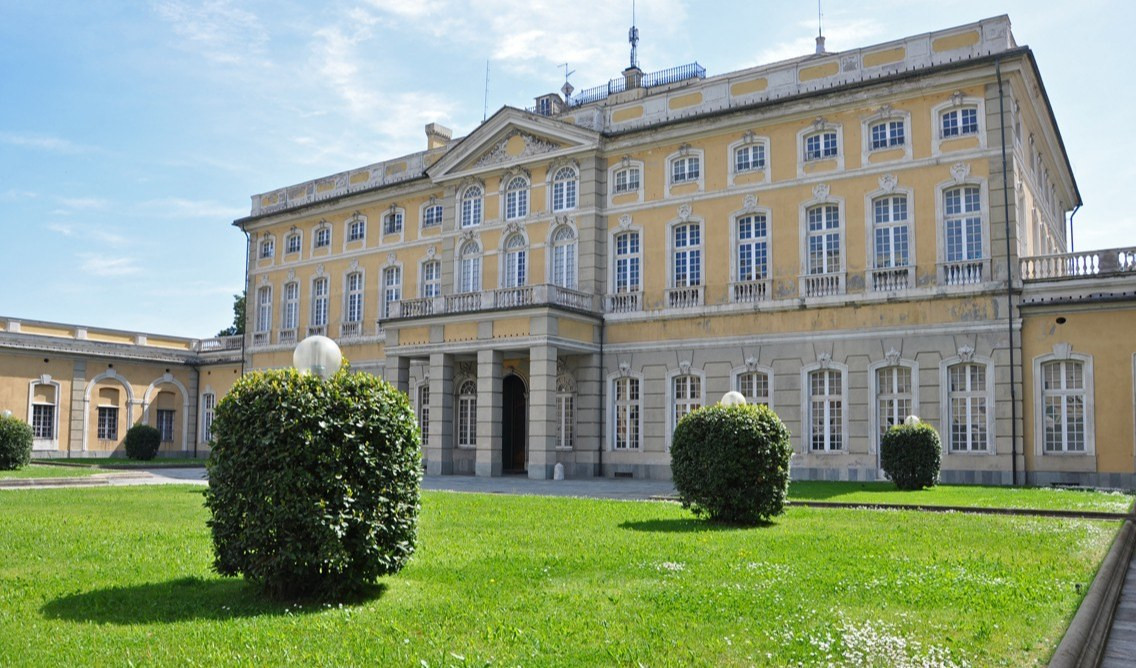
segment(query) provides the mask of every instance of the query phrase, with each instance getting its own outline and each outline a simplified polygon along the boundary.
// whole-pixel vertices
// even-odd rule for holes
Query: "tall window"
[[[700,225],[696,223],[689,223],[675,226],[673,230],[673,287],[680,287],[696,286],[701,285],[701,244]]]
[[[979,132],[977,107],[964,107],[947,111],[941,113],[941,138],[947,138],[975,134]]]
[[[617,194],[637,191],[639,189],[641,180],[639,167],[628,167],[615,171],[614,178],[613,192]]]
[[[392,317],[392,303],[397,302],[401,300],[401,268],[396,266],[384,268],[383,277],[383,309],[381,317],[385,319]]]
[[[566,374],[557,377],[556,416],[557,420],[556,441],[556,448],[571,449],[574,444],[575,422],[575,384],[571,377]]]
[[[879,431],[877,437],[882,440],[882,436],[893,426],[902,424],[906,417],[912,414],[913,396],[912,371],[910,367],[902,366],[888,366],[876,370],[876,399],[877,423]]]
[[[736,234],[738,281],[743,282],[761,280],[767,278],[768,256],[768,241],[767,220],[765,214],[753,214],[738,218],[736,224]]]
[[[430,390],[428,382],[424,382],[419,385],[418,392],[418,417],[422,443],[426,444],[429,434],[429,412]]]
[[[33,387],[31,424],[34,438],[44,440],[55,440],[56,385],[39,383]]]
[[[175,411],[168,409],[157,409],[156,413],[157,429],[160,431],[161,441],[166,443],[173,442],[174,438],[174,421]]]
[[[465,293],[481,291],[481,249],[477,242],[469,241],[462,247],[460,263],[460,271],[459,292]]]
[[[757,170],[764,169],[766,163],[765,144],[752,144],[739,147],[735,150],[734,157],[735,172],[738,173]]]
[[[330,227],[325,226],[316,229],[315,233],[314,244],[316,248],[325,247],[329,246],[331,241],[331,231]]]
[[[346,282],[347,293],[346,297],[345,322],[361,322],[363,318],[364,294],[364,289],[363,274],[360,272],[353,272],[347,275]]]
[[[525,285],[527,272],[527,255],[526,242],[523,236],[519,234],[514,234],[506,242],[504,287],[511,288]]]
[[[482,220],[483,190],[478,186],[469,186],[464,190],[461,198],[460,213],[461,227],[465,228],[480,225]]]
[[[683,417],[701,407],[701,377],[691,374],[674,376],[673,381],[673,414],[672,433]]]
[[[689,156],[675,159],[671,165],[671,180],[672,184],[677,184],[696,181],[700,178],[700,158],[697,156]]]
[[[286,239],[286,254],[290,254],[299,253],[301,249],[301,237],[299,233],[292,233]]]
[[[805,136],[805,160],[816,160],[834,157],[838,155],[837,133],[834,131],[824,131]]]
[[[615,450],[634,449],[640,448],[640,382],[638,378],[630,377],[621,377],[614,380],[614,402],[613,413],[614,419],[613,442]]]
[[[577,286],[576,265],[576,236],[570,227],[563,225],[554,232],[552,239],[552,263],[551,280],[553,284],[574,290]]]
[[[477,404],[477,391],[476,382],[472,380],[465,380],[459,387],[457,418],[458,419],[457,432],[459,447],[476,447]]]
[[[430,260],[422,264],[422,297],[428,298],[441,296],[441,263],[437,260]]]
[[[745,396],[747,403],[770,406],[770,384],[768,374],[760,371],[748,371],[738,374],[736,381],[736,390]]]
[[[1086,396],[1083,363],[1072,360],[1059,360],[1042,364],[1042,399],[1044,416],[1044,448],[1046,452],[1084,452],[1086,448]]]
[[[384,218],[383,233],[386,235],[401,234],[403,230],[403,211],[391,211],[386,214]]]
[[[103,440],[117,440],[118,428],[118,408],[114,406],[98,406],[97,438]]]
[[[872,150],[903,146],[905,143],[905,125],[903,120],[890,120],[873,124],[870,128],[870,146]]]
[[[365,233],[365,220],[358,218],[353,218],[348,225],[348,241],[358,241],[364,239]]]
[[[260,244],[260,258],[265,259],[274,257],[274,239],[270,237],[263,240]]]
[[[328,321],[329,285],[329,279],[326,277],[321,277],[313,280],[312,297],[311,326],[316,327],[326,326]]]
[[[528,205],[529,185],[527,181],[524,177],[517,176],[510,180],[506,188],[506,219],[513,219],[524,218],[528,213]]]
[[[577,208],[577,178],[575,170],[570,167],[562,167],[554,174],[552,197],[553,211],[561,211]]]
[[[809,208],[807,212],[808,238],[808,273],[813,274],[835,273],[841,270],[841,226],[838,206],[834,204],[825,204]]]
[[[284,284],[282,329],[288,330],[295,329],[298,323],[298,308],[299,286],[295,281]]]
[[[215,394],[211,393],[206,393],[202,395],[202,421],[201,440],[208,443],[211,439],[212,424],[214,419],[216,399]]]
[[[257,307],[256,332],[266,332],[271,329],[272,299],[272,290],[271,286],[261,286],[257,292]]]
[[[944,191],[946,254],[947,262],[954,262],[979,259],[983,258],[981,200],[979,186],[961,186]]]
[[[639,232],[629,231],[617,235],[615,239],[615,289],[616,293],[631,292],[638,292],[640,288],[641,269],[640,244]]]
[[[809,439],[811,451],[831,451],[843,449],[842,423],[843,415],[842,375],[839,370],[819,369],[809,373],[809,422],[810,430]]]
[[[875,263],[876,268],[904,267],[909,265],[909,240],[907,196],[897,195],[881,197],[873,200]]]
[[[442,205],[429,205],[423,211],[423,216],[422,227],[430,227],[440,225],[442,224],[443,209]]]
[[[961,363],[948,367],[948,392],[950,416],[950,451],[986,451],[988,447],[987,420],[987,380],[986,367],[980,364],[970,363]]]

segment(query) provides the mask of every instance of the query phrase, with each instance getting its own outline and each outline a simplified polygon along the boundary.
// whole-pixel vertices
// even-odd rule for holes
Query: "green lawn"
[[[56,478],[89,476],[105,472],[97,469],[53,466],[32,463],[22,469],[0,471],[0,479],[25,478]]]
[[[1033,665],[1043,663],[1056,645],[1116,532],[1116,522],[909,512],[794,508],[768,526],[750,529],[719,528],[696,520],[675,504],[433,492],[424,494],[419,551],[401,574],[383,580],[374,598],[350,606],[288,605],[265,602],[241,582],[210,573],[211,550],[200,489],[180,486],[8,491],[0,507],[0,665],[472,665],[819,665],[832,661],[834,665]]]
[[[789,493],[790,501],[824,501],[829,502],[1007,508],[1112,512],[1122,513],[1132,510],[1134,496],[1130,493],[1112,492],[1080,489],[1003,487],[968,485],[938,485],[932,488],[918,491],[899,491],[891,482],[842,482],[792,481]]]
[[[197,466],[202,467],[206,465],[207,458],[203,457],[196,458],[188,457],[159,457],[149,460],[134,460],[123,457],[98,457],[94,458],[52,459],[46,461],[65,463],[74,466],[124,468],[159,468]]]

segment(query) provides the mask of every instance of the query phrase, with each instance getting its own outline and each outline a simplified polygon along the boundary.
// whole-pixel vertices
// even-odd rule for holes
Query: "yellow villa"
[[[233,223],[248,234],[248,331],[244,340],[193,341],[0,318],[0,405],[41,424],[48,413],[58,425],[36,452],[104,452],[119,448],[104,429],[103,407],[117,407],[120,422],[174,423],[169,451],[207,448],[207,414],[240,370],[287,366],[297,341],[315,333],[334,337],[355,369],[383,375],[411,398],[421,424],[427,473],[551,477],[558,463],[568,476],[669,477],[669,437],[682,416],[734,389],[776,410],[793,434],[795,478],[877,480],[879,435],[911,413],[935,425],[943,438],[944,482],[1136,486],[1136,339],[1136,248],[1072,253],[1067,245],[1067,215],[1082,203],[1032,51],[1016,43],[1006,16],[844,52],[816,54],[711,77],[697,63],[647,74],[633,63],[620,77],[592,89],[540,95],[531,109],[504,107],[460,139],[439,124],[426,125],[426,150],[252,196],[251,214]]]

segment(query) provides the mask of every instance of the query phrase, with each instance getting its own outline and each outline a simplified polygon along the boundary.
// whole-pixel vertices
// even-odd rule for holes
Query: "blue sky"
[[[231,321],[231,295],[242,289],[244,237],[230,222],[248,213],[251,195],[425,148],[423,124],[438,121],[464,136],[482,119],[486,61],[490,63],[488,113],[505,104],[524,106],[563,83],[562,63],[568,62],[577,89],[601,84],[626,67],[630,1],[610,0],[321,0],[137,0],[4,0],[0,20],[0,284],[4,285],[0,315],[198,337],[209,337]],[[1125,64],[1135,5],[1118,0],[1026,1],[826,0],[824,22],[829,51],[845,50],[1008,13],[1018,43],[1033,47],[1086,204],[1076,217],[1077,249],[1136,245],[1136,217],[1120,195],[1136,182],[1130,112],[1136,105],[1136,77]],[[816,31],[816,5],[810,0],[745,1],[641,0],[638,4],[641,64],[647,72],[698,60],[712,75],[810,53]]]

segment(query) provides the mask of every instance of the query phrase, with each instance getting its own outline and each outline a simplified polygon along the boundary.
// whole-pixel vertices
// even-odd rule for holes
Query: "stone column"
[[[603,376],[598,353],[580,355],[577,359],[575,374],[576,388],[576,429],[574,446],[577,469],[580,475],[602,476],[601,465],[603,454],[601,450],[607,447],[604,437]]]
[[[557,426],[556,400],[557,358],[557,347],[544,345],[530,347],[529,422],[528,459],[528,477],[535,479],[549,479],[553,477],[553,471],[556,461],[556,454],[555,450]]]
[[[429,412],[428,437],[425,446],[426,475],[453,475],[454,421],[454,395],[453,378],[454,366],[452,354],[435,353],[430,356],[429,373]]]
[[[88,414],[85,393],[87,385],[86,372],[86,361],[82,359],[76,359],[73,364],[69,413],[68,438],[66,450],[68,455],[74,452],[80,452],[87,449],[86,441]]]
[[[384,379],[396,389],[402,393],[407,394],[409,390],[409,375],[410,359],[406,357],[387,355],[385,359],[384,372]]]
[[[475,470],[476,476],[500,476],[502,472],[503,368],[503,355],[501,351],[491,350],[480,350],[478,356],[476,449]]]

